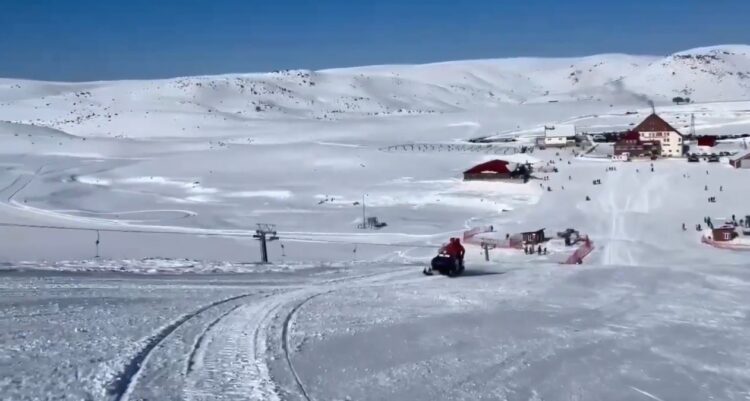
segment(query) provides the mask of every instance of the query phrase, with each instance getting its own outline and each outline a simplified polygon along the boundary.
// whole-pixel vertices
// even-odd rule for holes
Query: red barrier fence
[[[583,244],[571,254],[568,258],[563,264],[581,264],[586,256],[592,252],[594,248],[593,243],[588,237],[586,237]]]
[[[725,249],[741,251],[750,251],[750,244],[738,243],[734,243],[721,241],[717,241],[709,239],[704,236],[701,239],[702,242],[714,247],[721,249]]]

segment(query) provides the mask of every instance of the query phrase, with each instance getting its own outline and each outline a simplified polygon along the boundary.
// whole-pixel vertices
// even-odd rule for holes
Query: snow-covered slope
[[[553,151],[533,155],[544,162],[560,162],[573,169],[544,184],[462,182],[460,173],[482,161],[516,152],[530,137],[518,138],[520,142],[491,145],[490,148],[453,148],[468,138],[538,133],[546,124],[574,124],[580,131],[600,132],[633,126],[652,111],[647,102],[653,99],[658,110],[672,125],[686,131],[693,118],[699,135],[750,132],[749,92],[750,46],[700,48],[665,57],[606,54],[581,58],[536,59],[532,58],[444,62],[426,65],[373,66],[319,71],[287,71],[147,81],[55,83],[0,78],[0,222],[107,230],[101,252],[110,258],[186,257],[198,259],[257,260],[254,241],[220,238],[230,234],[244,238],[254,233],[256,222],[276,223],[285,240],[298,242],[285,248],[273,246],[288,261],[326,260],[333,262],[393,258],[398,261],[427,257],[445,237],[477,224],[513,225],[513,232],[537,227],[564,228],[575,224],[571,214],[564,215],[558,227],[549,226],[549,202],[576,205],[589,194],[588,179],[597,179],[598,168]],[[0,245],[0,253],[9,259],[75,259],[91,255],[94,231],[70,233],[35,229],[8,231],[11,239]],[[389,223],[380,231],[359,231],[356,226],[362,217],[361,202],[364,194],[368,216],[375,216]],[[120,229],[162,231],[160,234],[112,234]],[[591,234],[612,235],[608,224],[589,228]],[[733,172],[721,176],[727,186],[744,177]],[[672,105],[672,96],[689,96],[695,103]],[[543,187],[552,183],[567,188],[565,193],[550,192]],[[584,180],[582,183],[565,182],[569,175]],[[422,143],[422,148],[398,147],[409,143]],[[705,213],[690,205],[684,213]],[[421,246],[404,252],[403,243]],[[162,232],[181,231],[182,238]],[[598,210],[597,215],[609,216],[609,210]]]
[[[658,103],[669,103],[674,96],[687,96],[696,101],[738,100],[750,97],[750,46],[732,45],[690,50],[663,57],[609,54],[577,58],[542,59],[528,58],[464,61],[417,65],[377,66],[317,71],[291,70],[269,73],[180,78],[150,81],[126,81],[75,83],[56,83],[6,79],[0,80],[0,120],[48,126],[76,135],[117,137],[196,136],[198,132],[233,129],[252,129],[256,121],[277,119],[330,120],[376,116],[432,114],[500,107],[505,104],[590,101],[603,103],[644,102],[648,97]]]
[[[633,74],[627,76],[623,81],[626,87],[644,93],[667,96],[687,96],[699,101],[714,100],[732,100],[747,99],[750,89],[750,46],[740,45],[720,46],[694,49],[677,53],[649,64],[646,68],[640,69]]]

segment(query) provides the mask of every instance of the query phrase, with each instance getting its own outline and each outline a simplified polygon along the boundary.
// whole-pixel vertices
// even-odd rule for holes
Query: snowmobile
[[[423,274],[428,275],[433,275],[435,270],[442,275],[453,277],[460,275],[464,270],[463,264],[457,258],[451,257],[447,252],[441,252],[431,260],[430,266],[423,268]]]

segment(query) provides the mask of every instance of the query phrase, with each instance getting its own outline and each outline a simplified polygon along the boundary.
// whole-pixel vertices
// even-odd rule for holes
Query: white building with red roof
[[[668,157],[679,157],[683,156],[683,144],[684,146],[683,136],[680,132],[656,114],[653,113],[631,131],[638,133],[641,141],[655,141],[660,143],[661,147],[661,156]]]

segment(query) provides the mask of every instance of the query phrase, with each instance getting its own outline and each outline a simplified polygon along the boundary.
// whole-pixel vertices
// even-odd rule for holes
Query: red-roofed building
[[[681,157],[683,154],[683,137],[681,133],[660,117],[657,114],[653,113],[631,131],[638,132],[640,140],[644,142],[651,141],[659,142],[661,155],[667,157]]]
[[[495,159],[475,166],[464,172],[464,180],[484,180],[507,179],[511,178],[511,170],[508,168],[509,162]]]

